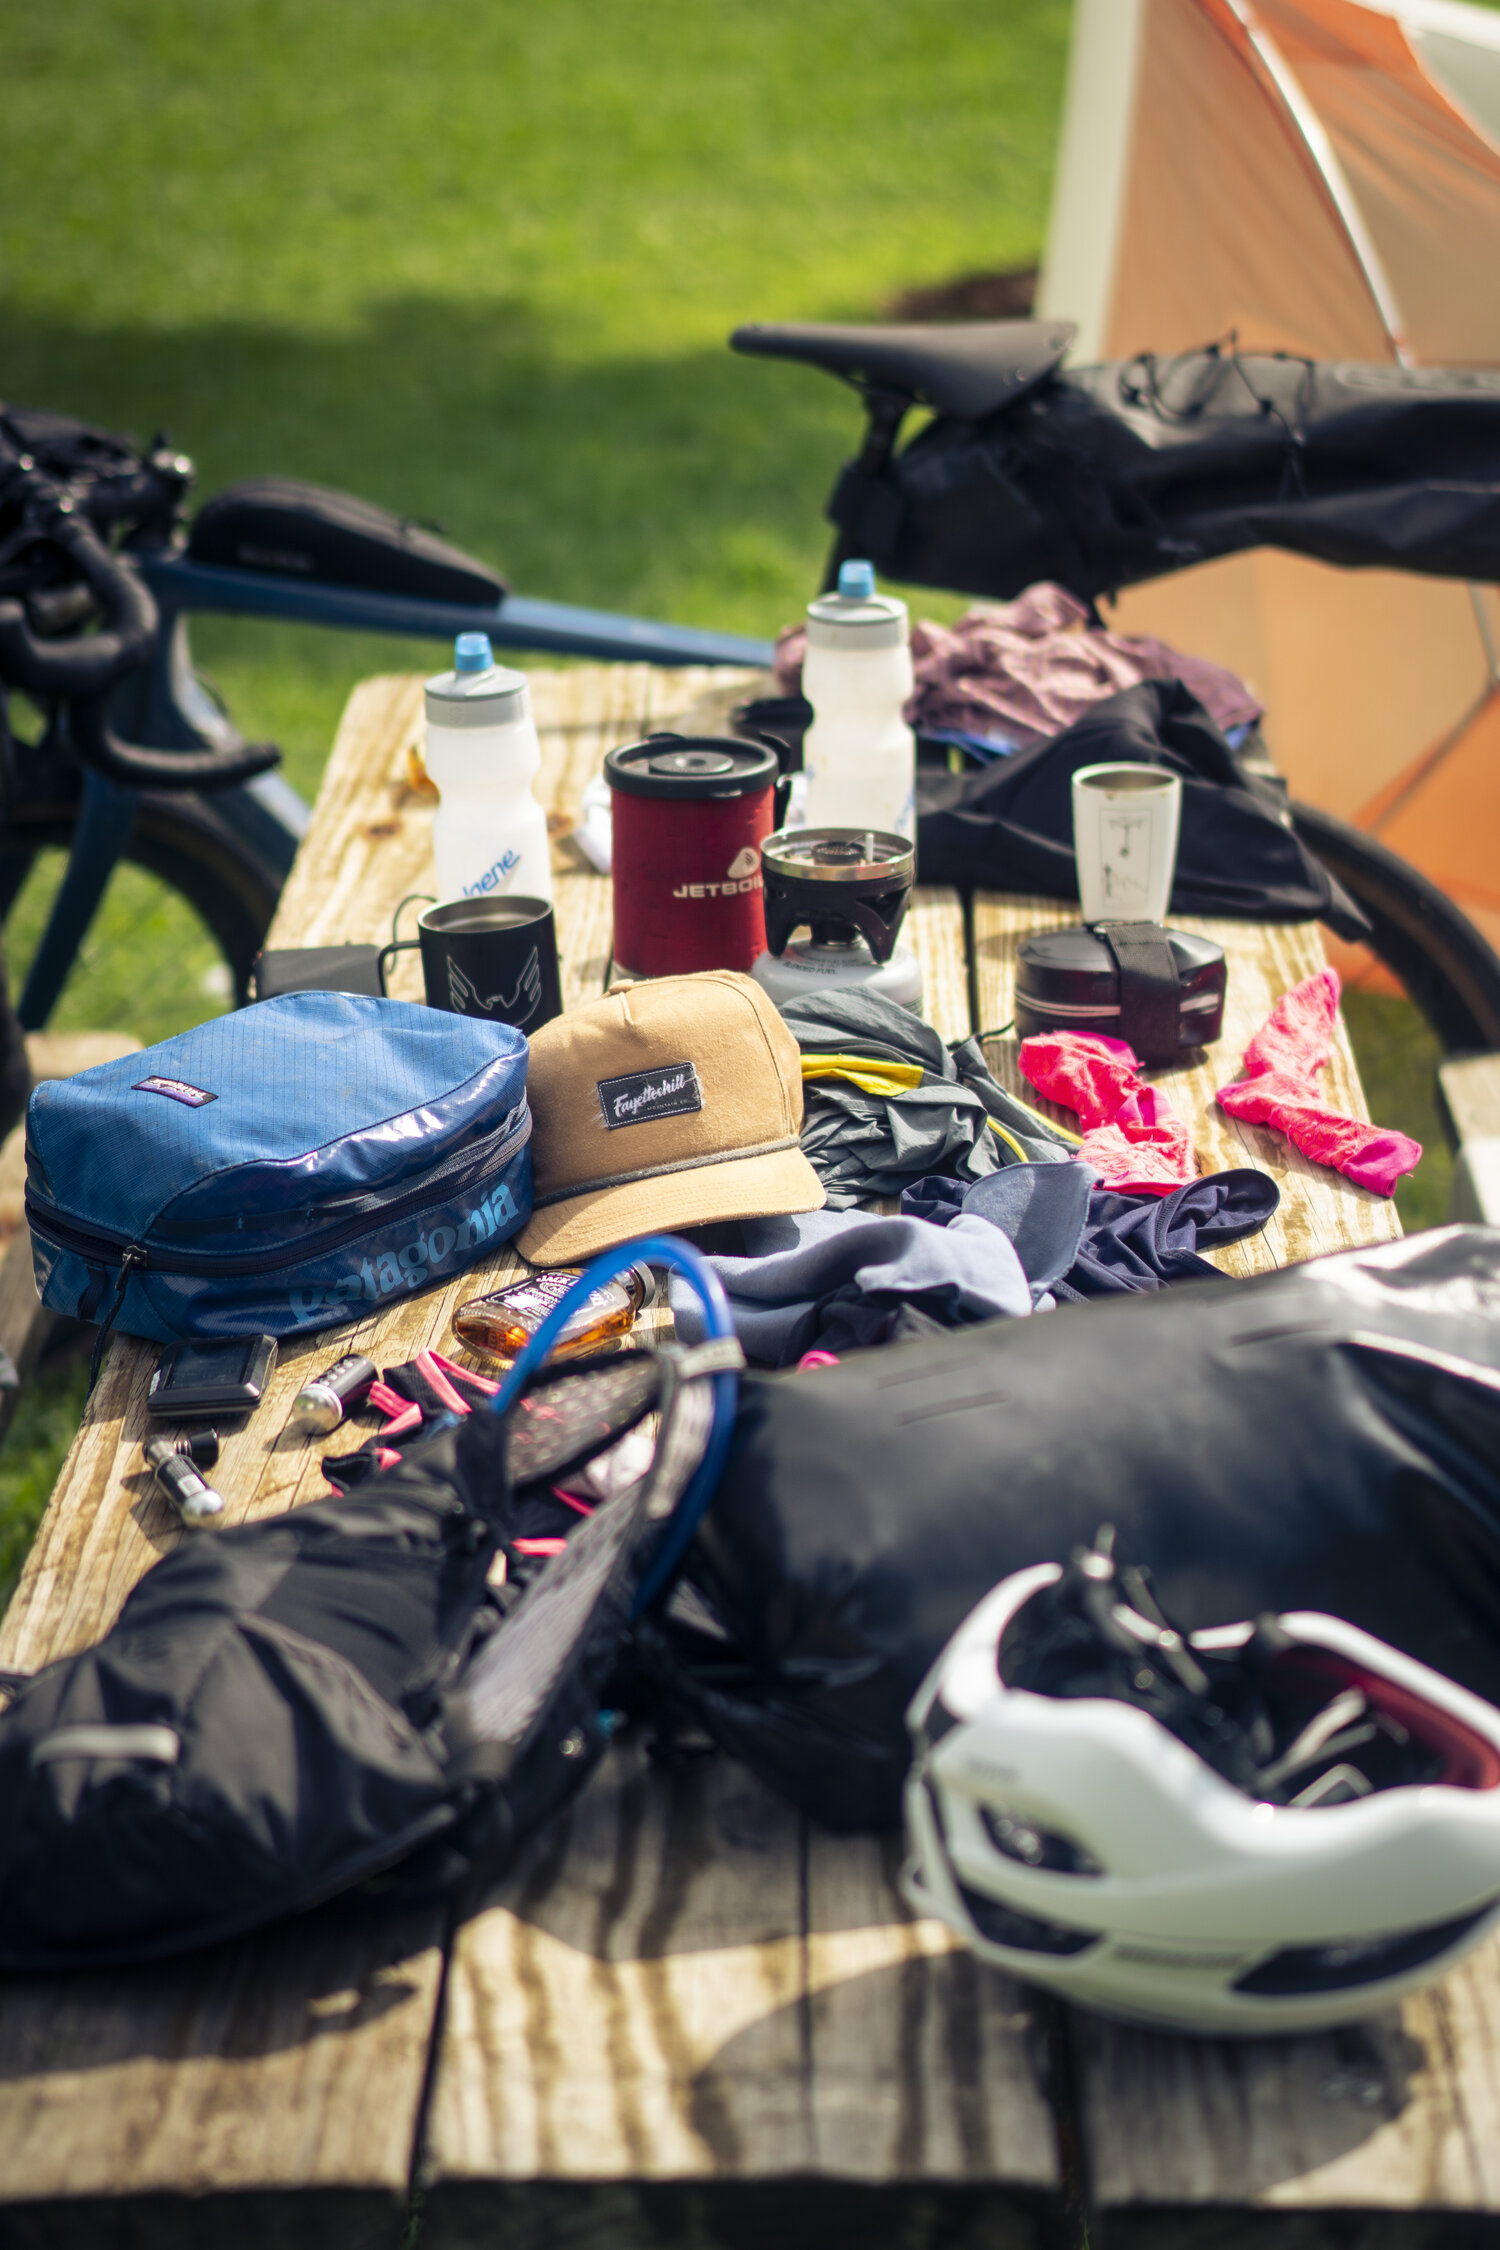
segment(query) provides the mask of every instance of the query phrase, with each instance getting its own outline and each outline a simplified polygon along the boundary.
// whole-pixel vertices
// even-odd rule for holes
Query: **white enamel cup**
[[[1176,866],[1182,795],[1180,777],[1152,766],[1113,762],[1081,768],[1071,778],[1075,854],[1083,922],[1090,925],[1110,921],[1163,922],[1167,914]]]

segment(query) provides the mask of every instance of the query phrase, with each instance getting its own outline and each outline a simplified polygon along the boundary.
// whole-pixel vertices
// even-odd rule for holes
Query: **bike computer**
[[[263,1335],[225,1340],[181,1342],[167,1346],[151,1378],[146,1401],[148,1415],[181,1419],[201,1415],[250,1412],[260,1403],[277,1358],[277,1341],[272,1337]]]

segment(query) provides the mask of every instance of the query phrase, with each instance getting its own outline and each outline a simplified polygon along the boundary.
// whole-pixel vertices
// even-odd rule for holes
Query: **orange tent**
[[[1038,311],[1079,322],[1075,361],[1184,350],[1234,332],[1246,349],[1446,367],[1500,365],[1500,15],[1453,0],[1078,0],[1057,183]],[[1110,621],[1123,630],[1147,631],[1233,666],[1268,704],[1267,739],[1294,792],[1358,824],[1426,871],[1500,945],[1500,607],[1495,591],[1393,573],[1341,573],[1306,559],[1262,549],[1126,591]]]

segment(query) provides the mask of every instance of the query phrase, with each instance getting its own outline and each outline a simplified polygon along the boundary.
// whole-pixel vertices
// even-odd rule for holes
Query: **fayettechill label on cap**
[[[671,1063],[650,1071],[629,1074],[596,1082],[605,1124],[610,1130],[703,1109],[702,1093],[695,1067],[691,1062]]]
[[[153,1076],[134,1084],[132,1090],[150,1091],[192,1107],[203,1106],[218,1099],[214,1093],[194,1086],[189,1083],[166,1077]]]

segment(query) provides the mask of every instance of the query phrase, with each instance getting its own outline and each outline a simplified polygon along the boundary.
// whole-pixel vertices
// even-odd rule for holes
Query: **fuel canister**
[[[711,969],[748,970],[766,948],[760,846],[773,829],[778,757],[776,745],[760,740],[658,734],[608,753],[604,770],[612,792],[613,959],[617,975],[648,978]]]

